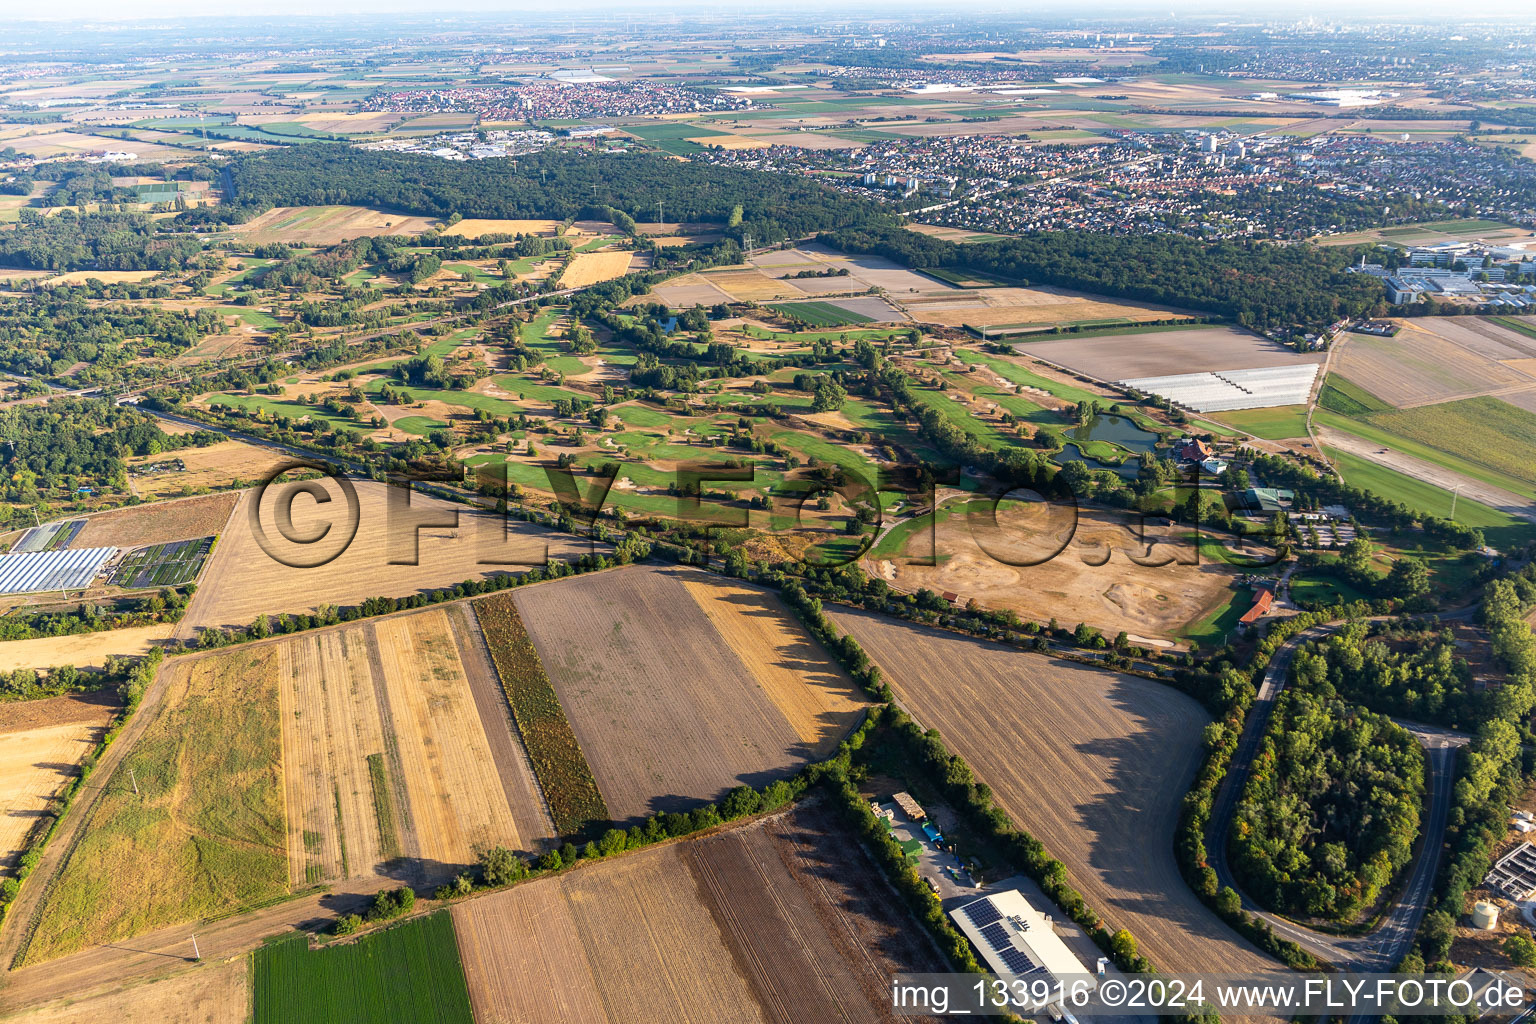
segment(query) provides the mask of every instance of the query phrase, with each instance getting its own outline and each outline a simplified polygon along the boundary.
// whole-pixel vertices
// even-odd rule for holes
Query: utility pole
[[[750,253],[752,245],[752,237],[749,233],[743,236],[743,246],[744,244],[743,253],[745,254]]]
[[[1453,522],[1455,519],[1455,510],[1461,484],[1457,484],[1453,489],[1453,498],[1451,508],[1450,517]]]
[[[663,201],[659,199],[657,203],[658,209],[658,224],[662,223],[664,219],[663,214]]]
[[[133,786],[134,792],[137,796],[139,793],[139,789],[136,780],[136,774],[134,769],[130,768],[130,774]]]
[[[194,949],[194,959],[200,961],[201,959],[200,952],[194,932],[191,935],[191,939]]]

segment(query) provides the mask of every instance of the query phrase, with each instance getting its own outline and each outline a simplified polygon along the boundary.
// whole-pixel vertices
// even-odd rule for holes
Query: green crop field
[[[1326,412],[1320,414],[1347,431],[1529,497],[1536,497],[1536,415],[1490,396],[1404,409],[1388,409],[1344,420]]]
[[[1318,404],[1324,409],[1348,416],[1357,416],[1388,410],[1390,406],[1365,389],[1336,373],[1329,373],[1320,392]]]
[[[112,585],[127,588],[141,588],[182,585],[195,580],[213,546],[214,537],[206,537],[201,539],[173,542],[140,549],[127,555],[115,571],[111,580]]]
[[[445,910],[375,932],[355,941],[310,951],[306,936],[298,932],[258,948],[252,955],[252,993],[255,1024],[396,1024],[474,1024],[471,1006],[451,919]]]
[[[1341,472],[1346,483],[1368,490],[1387,499],[1400,502],[1419,514],[1448,518],[1451,512],[1452,493],[1444,489],[1352,455],[1323,446],[1323,451]],[[1536,525],[1465,497],[1459,497],[1455,503],[1456,521],[1482,529],[1489,544],[1501,549],[1520,546],[1536,538]]]
[[[769,307],[787,315],[819,327],[833,327],[845,325],[854,325],[873,322],[873,318],[852,312],[829,302],[770,303]]]
[[[1211,415],[1211,417],[1261,439],[1278,440],[1307,436],[1306,417],[1306,405],[1230,411]]]

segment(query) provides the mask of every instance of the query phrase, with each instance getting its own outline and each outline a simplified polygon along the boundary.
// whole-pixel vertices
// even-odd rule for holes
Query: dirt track
[[[1525,498],[1497,487],[1381,445],[1329,427],[1317,425],[1315,429],[1320,442],[1328,446],[1448,490],[1458,489],[1461,495],[1517,517],[1536,523],[1536,508]]]

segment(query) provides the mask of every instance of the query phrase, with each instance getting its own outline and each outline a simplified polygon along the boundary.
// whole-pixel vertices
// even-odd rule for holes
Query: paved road
[[[1271,661],[1246,722],[1227,775],[1218,792],[1207,837],[1209,863],[1217,873],[1221,884],[1241,893],[1245,909],[1267,921],[1278,935],[1297,943],[1313,955],[1342,970],[1389,971],[1409,949],[1429,901],[1440,858],[1453,789],[1456,749],[1468,741],[1467,735],[1434,726],[1400,721],[1425,746],[1430,809],[1421,829],[1421,848],[1397,901],[1372,931],[1362,935],[1337,935],[1311,930],[1259,907],[1238,885],[1227,861],[1226,839],[1254,756],[1265,732],[1277,698],[1285,685],[1294,656],[1302,643],[1322,638],[1343,624],[1331,623],[1308,629],[1284,644]],[[1470,610],[1462,609],[1451,617],[1465,616]]]

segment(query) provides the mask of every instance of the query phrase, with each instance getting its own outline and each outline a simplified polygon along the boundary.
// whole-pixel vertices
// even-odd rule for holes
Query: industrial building
[[[1066,985],[1085,977],[1090,987],[1096,987],[1097,980],[1055,932],[1050,918],[1034,908],[1020,891],[1015,889],[992,894],[952,910],[949,915],[981,954],[992,973],[1044,979]],[[1037,1011],[1044,1009],[1048,1000],[1021,1009]]]

